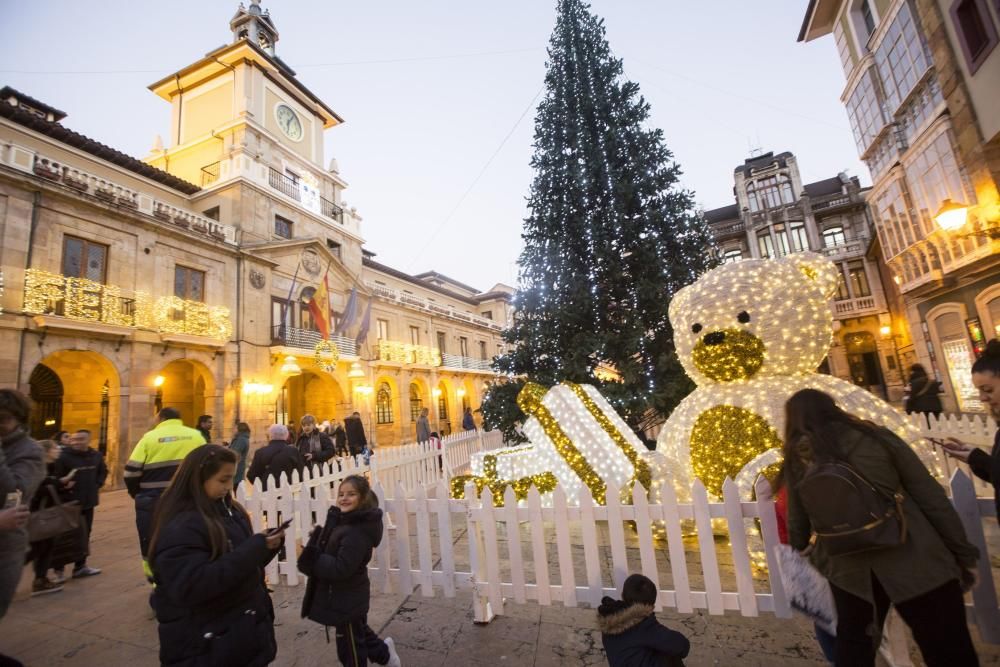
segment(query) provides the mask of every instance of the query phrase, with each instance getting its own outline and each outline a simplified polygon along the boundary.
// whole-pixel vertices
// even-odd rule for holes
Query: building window
[[[777,245],[777,249],[779,256],[784,256],[790,253],[789,241],[783,224],[779,224],[774,226],[774,234]]]
[[[292,232],[293,222],[280,216],[275,216],[274,225],[274,234],[285,239],[292,239]]]
[[[463,357],[469,357],[468,350],[468,337],[459,337],[460,349],[460,355]]]
[[[859,154],[864,154],[887,122],[884,111],[877,94],[873,76],[873,71],[870,67],[863,74],[848,101],[847,108],[849,118]]]
[[[823,230],[822,234],[823,240],[823,244],[825,248],[831,248],[847,244],[846,243],[846,238],[842,226],[839,225]]]
[[[294,320],[294,304],[282,299],[276,297],[272,297],[272,311],[271,322],[273,331],[271,336],[275,339],[283,339],[286,335],[287,329],[292,327],[292,323]]]
[[[766,208],[777,208],[785,204],[794,204],[794,199],[790,179],[784,174],[777,176],[770,176],[751,181],[747,186],[747,195],[751,211],[756,212]]]
[[[64,236],[62,272],[65,277],[84,278],[100,283],[105,283],[108,246],[72,236]]]
[[[415,421],[419,418],[423,405],[419,386],[415,383],[411,383],[409,389],[410,411],[411,421]]]
[[[841,22],[838,22],[834,29],[835,40],[845,77],[848,76],[853,68],[853,59],[847,31],[845,31]]]
[[[860,12],[865,32],[864,37],[864,41],[867,41],[875,30],[875,20],[869,0],[863,0],[860,7]]]
[[[761,258],[774,258],[774,250],[773,241],[768,231],[759,233],[757,239]]]
[[[480,355],[480,359],[484,361],[488,360],[487,344],[484,340],[479,342]]]
[[[216,206],[203,211],[203,216],[216,221],[220,220],[220,206]]]
[[[876,50],[874,56],[886,98],[888,114],[892,116],[929,67],[930,63],[918,30],[909,3],[902,3],[897,13]]]
[[[482,313],[481,311],[481,316],[486,319],[492,320],[493,319],[493,315],[492,311],[483,311]]]
[[[804,224],[798,224],[792,223],[789,230],[791,239],[791,244],[794,252],[799,252],[809,250],[809,245],[808,238]]]
[[[439,385],[438,408],[438,419],[447,423],[448,417],[447,390],[443,385]]]
[[[377,319],[377,325],[378,339],[380,340],[389,341],[389,324],[388,320],[382,319]]]
[[[851,298],[843,272],[842,268],[838,263],[838,283],[837,292],[834,299],[838,301],[848,300]]]
[[[915,242],[916,235],[913,221],[910,215],[911,208],[908,204],[901,179],[893,179],[878,194],[873,197],[873,214],[879,229],[884,231],[885,239],[883,251],[887,258],[895,257]]]
[[[376,399],[376,416],[378,424],[388,424],[393,422],[392,402],[391,391],[388,383],[382,382],[379,387]]]
[[[438,331],[436,334],[437,346],[440,353],[443,354],[446,352],[446,336],[445,332]]]
[[[997,42],[997,35],[984,0],[958,0],[952,6],[950,12],[965,58],[970,74],[974,74],[992,51]]]
[[[174,296],[188,300],[204,302],[205,272],[177,265],[175,268],[174,291]]]
[[[919,212],[921,227],[925,235],[935,231],[933,216],[947,197],[954,201],[975,202],[974,192],[967,191],[952,147],[949,134],[945,131],[941,133],[904,165],[907,180],[911,187],[914,208]]]
[[[722,257],[722,262],[727,263],[736,262],[742,260],[742,249],[734,249],[732,250],[725,251]]]
[[[848,265],[848,272],[851,292],[855,298],[871,296],[869,284],[863,260],[853,260]]]
[[[410,340],[411,345],[419,345],[420,341],[419,332],[419,326],[409,326]]]
[[[335,257],[342,260],[341,249],[341,244],[338,243],[328,238],[326,242],[327,247]]]

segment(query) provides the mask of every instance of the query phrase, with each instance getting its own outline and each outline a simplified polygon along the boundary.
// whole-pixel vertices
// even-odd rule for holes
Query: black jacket
[[[674,667],[683,665],[682,658],[687,657],[690,647],[688,639],[683,635],[660,624],[655,617],[653,605],[635,604],[631,605],[605,596],[598,610],[598,623],[602,633],[602,641],[610,667]]]
[[[29,509],[32,513],[53,506],[55,503],[52,492],[54,492],[57,499],[61,502],[66,502],[69,498],[69,494],[64,488],[55,472],[55,463],[46,465],[46,475],[43,479],[31,500]]]
[[[347,434],[342,425],[338,424],[334,430],[333,429],[332,437],[334,441],[335,449],[335,453],[339,456],[344,456],[348,455],[349,451],[347,447]]]
[[[908,390],[909,395],[905,403],[905,409],[907,413],[931,413],[937,415],[941,413],[943,408],[939,395],[941,391],[941,383],[932,379],[927,375],[915,375],[910,378]]]
[[[83,510],[94,508],[99,504],[99,490],[105,483],[108,473],[103,454],[98,450],[91,448],[81,452],[69,447],[63,450],[53,466],[55,476],[59,478],[65,477],[73,470],[77,471],[72,480],[75,484],[69,490],[70,499],[78,501]]]
[[[315,428],[311,434],[307,434],[303,431],[299,436],[296,442],[296,447],[307,465],[326,462],[333,457],[335,453],[333,443],[328,435]],[[311,461],[306,459],[306,454],[313,454]]]
[[[330,507],[326,522],[317,539],[311,540],[299,558],[299,569],[309,577],[302,607],[302,616],[325,625],[339,625],[368,614],[370,599],[370,584],[367,569],[373,550],[381,542],[383,531],[382,511],[378,508],[342,513],[338,506]]]
[[[970,468],[975,475],[992,484],[994,488],[994,496],[998,519],[1000,522],[1000,428],[995,435],[991,455],[977,448],[971,452],[968,461]]]
[[[275,658],[277,649],[273,625],[274,611],[264,583],[263,568],[278,552],[268,549],[263,535],[253,535],[250,521],[243,512],[220,501],[217,508],[229,542],[229,550],[213,561],[207,529],[201,516],[195,511],[181,512],[162,529],[150,559],[156,584],[151,600],[159,624],[160,664],[190,667],[224,667],[265,666]]]
[[[350,452],[353,455],[359,454],[367,444],[367,440],[364,430],[363,424],[360,418],[349,417],[344,419],[344,427]]]
[[[252,483],[259,478],[262,483],[263,491],[268,489],[268,477],[273,475],[277,482],[277,486],[281,486],[282,480],[294,470],[300,471],[305,467],[305,463],[297,448],[282,440],[272,440],[264,447],[256,451],[246,478]]]

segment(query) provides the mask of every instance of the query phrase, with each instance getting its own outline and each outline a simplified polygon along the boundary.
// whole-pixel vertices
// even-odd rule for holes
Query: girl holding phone
[[[263,667],[276,657],[273,605],[264,584],[263,567],[275,556],[284,536],[283,528],[254,535],[247,512],[231,497],[238,455],[224,446],[202,445],[188,454],[157,506],[149,552],[156,587],[151,600],[159,623],[161,665],[202,664],[223,667]]]

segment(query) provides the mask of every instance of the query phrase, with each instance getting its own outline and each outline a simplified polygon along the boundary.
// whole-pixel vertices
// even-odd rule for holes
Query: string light
[[[118,326],[146,328],[169,334],[174,333],[202,336],[225,340],[232,336],[232,328],[228,308],[208,305],[201,302],[166,296],[153,300],[146,292],[136,291],[131,303],[123,297],[120,287],[100,283],[84,278],[68,277],[37,269],[27,269],[25,273],[24,312],[36,314],[52,314],[57,312],[61,301],[63,316],[74,320],[103,323]]]
[[[381,360],[402,363],[409,363],[434,366],[440,366],[442,362],[440,351],[436,348],[393,341],[379,340],[376,345],[376,357]]]
[[[660,501],[663,483],[673,483],[679,500],[690,501],[690,488],[695,478],[701,479],[709,493],[718,498],[725,478],[732,478],[748,500],[758,475],[772,473],[781,459],[785,401],[799,389],[812,388],[827,392],[847,412],[888,428],[909,442],[916,442],[920,435],[896,410],[866,390],[838,378],[814,371],[831,348],[833,329],[828,299],[835,293],[840,277],[835,264],[815,254],[802,252],[779,260],[746,260],[719,266],[676,294],[669,309],[675,344],[682,365],[699,387],[682,401],[664,425],[655,453],[647,457],[654,469],[653,502]],[[917,453],[935,470],[942,465],[931,448],[919,448]]]
[[[337,363],[339,359],[339,350],[336,345],[325,339],[317,343],[314,350],[314,362],[317,367],[326,372],[333,372],[336,368]]]

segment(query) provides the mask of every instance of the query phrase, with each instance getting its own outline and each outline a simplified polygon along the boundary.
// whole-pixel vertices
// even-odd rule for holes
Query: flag
[[[372,303],[372,299],[370,299],[364,315],[356,338],[356,342],[358,345],[362,345],[367,337],[370,328],[370,324]]]
[[[324,340],[329,339],[330,331],[330,319],[329,296],[327,281],[327,277],[325,274],[308,305],[309,310],[316,325]]]
[[[352,327],[357,316],[357,287],[351,289],[348,301],[342,314],[340,322],[335,331],[336,334],[340,335],[344,334]]]

